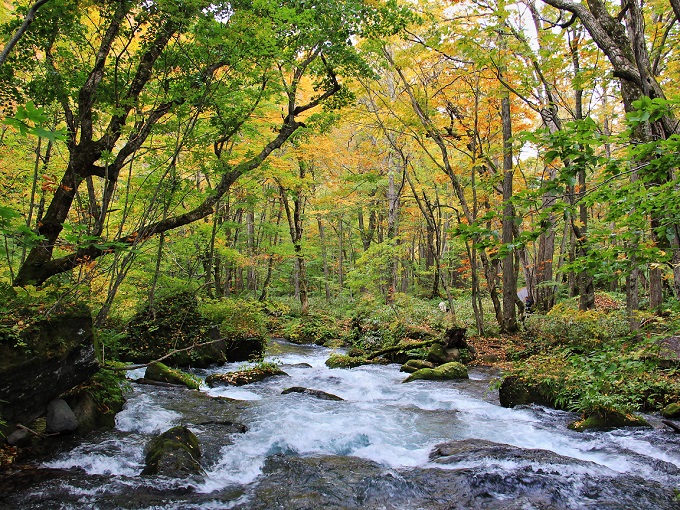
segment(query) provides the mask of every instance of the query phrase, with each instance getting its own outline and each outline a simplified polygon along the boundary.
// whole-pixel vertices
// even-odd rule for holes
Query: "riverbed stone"
[[[433,363],[438,364],[446,363],[448,357],[447,353],[442,344],[438,343],[433,343],[430,347],[427,354],[427,360]]]
[[[300,393],[312,396],[316,398],[324,400],[339,401],[343,401],[344,399],[336,395],[332,394],[319,390],[302,387],[290,387],[282,391],[282,394]]]
[[[194,433],[185,426],[178,426],[170,429],[150,441],[146,448],[145,467],[141,475],[162,475],[177,478],[194,475],[198,475],[204,473],[199,461],[201,454],[198,440]]]
[[[267,458],[262,475],[255,483],[246,502],[237,504],[234,508],[241,510],[269,510],[277,508],[289,510],[330,509],[336,510],[361,509],[381,510],[414,509],[443,510],[574,510],[578,508],[594,508],[612,510],[626,510],[634,508],[676,509],[677,503],[673,490],[629,473],[622,476],[595,463],[564,457],[546,450],[530,450],[479,440],[470,440],[447,454],[433,459],[436,464],[449,464],[449,469],[429,468],[395,469],[357,457],[325,456],[306,457],[278,455]],[[461,462],[466,467],[454,467]]]
[[[616,428],[631,427],[650,427],[649,423],[640,416],[611,411],[605,414],[595,413],[589,415],[579,420],[573,422],[568,425],[570,429],[581,432],[587,430],[604,430]]]
[[[503,380],[499,389],[499,398],[501,406],[506,407],[514,407],[519,405],[536,404],[551,407],[555,407],[555,399],[547,393],[545,389],[533,384],[526,380],[517,376],[506,376]]]
[[[206,383],[209,387],[224,386],[241,386],[261,381],[276,376],[288,376],[288,374],[277,367],[270,366],[264,367],[256,367],[232,372],[224,373],[212,374],[206,378]]]
[[[433,369],[425,368],[419,370],[411,374],[408,378],[403,381],[404,383],[419,380],[442,380],[463,379],[467,379],[468,377],[467,367],[457,362],[449,362]]]
[[[46,429],[47,433],[54,433],[58,434],[74,432],[78,427],[78,421],[75,414],[65,400],[61,399],[55,399],[49,403],[47,407],[46,424]]]
[[[404,363],[401,367],[400,372],[413,373],[420,369],[427,368],[432,369],[436,367],[436,365],[430,361],[418,359],[411,359]]]
[[[666,418],[672,418],[670,419],[680,418],[680,403],[672,403],[668,405],[661,411],[661,415]]]

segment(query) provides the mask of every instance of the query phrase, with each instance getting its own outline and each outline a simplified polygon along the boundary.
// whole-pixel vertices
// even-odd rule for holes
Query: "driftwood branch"
[[[225,337],[224,337],[218,339],[200,343],[192,345],[188,347],[180,349],[176,349],[157,359],[143,364],[137,364],[120,367],[105,366],[102,368],[113,371],[124,371],[133,370],[141,368],[145,368],[154,363],[160,362],[176,354],[189,351],[193,349],[210,345],[229,340]]]

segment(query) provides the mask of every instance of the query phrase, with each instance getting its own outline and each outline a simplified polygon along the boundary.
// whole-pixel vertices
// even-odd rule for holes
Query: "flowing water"
[[[497,405],[497,393],[488,388],[494,372],[471,368],[469,381],[400,383],[406,376],[394,365],[329,370],[324,364],[330,349],[273,341],[267,359],[277,361],[288,374],[244,387],[202,387],[201,392],[133,384],[133,389],[113,431],[99,432],[73,443],[64,443],[63,451],[42,463],[51,475],[47,479],[8,496],[6,508],[202,508],[680,508],[675,492],[680,486],[680,438],[657,423],[655,428],[576,433],[565,427],[576,415],[535,406],[508,410]],[[150,437],[176,425],[186,425],[200,438],[206,475],[181,480],[140,475],[144,465],[144,448]],[[307,394],[280,394],[285,387],[300,386],[338,395],[343,401],[323,400]],[[432,461],[430,455],[437,444],[466,445],[455,455]],[[239,368],[239,364],[195,372],[202,377]],[[239,432],[232,422],[244,423],[248,431]]]

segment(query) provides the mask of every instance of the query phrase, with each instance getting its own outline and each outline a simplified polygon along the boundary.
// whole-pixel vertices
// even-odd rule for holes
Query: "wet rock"
[[[159,362],[154,362],[147,366],[144,378],[148,380],[173,384],[183,385],[190,389],[199,389],[200,385],[198,379],[179,370],[173,369]]]
[[[10,446],[25,447],[30,445],[34,436],[31,433],[24,429],[18,429],[13,432],[7,436],[6,441]]]
[[[639,416],[612,411],[605,414],[595,413],[569,424],[568,428],[581,432],[587,430],[602,430],[625,427],[650,427],[649,423],[643,418]]]
[[[290,387],[282,391],[282,394],[299,393],[306,394],[322,400],[343,401],[344,399],[336,395],[332,394],[319,390],[312,389],[301,387]]]
[[[0,410],[2,417],[8,424],[21,423],[26,424],[45,414],[48,403],[67,391],[88,380],[98,369],[94,351],[91,313],[89,309],[83,305],[72,310],[34,323],[22,333],[22,342],[26,348],[0,342]]]
[[[276,366],[267,366],[263,367],[258,367],[226,373],[218,374],[212,374],[206,378],[206,384],[211,387],[222,386],[241,386],[264,380],[276,376],[289,376],[285,372],[281,370]]]
[[[421,369],[426,368],[432,369],[436,367],[436,365],[429,361],[417,359],[412,359],[403,364],[400,370],[401,372],[412,373],[416,372],[416,371]]]
[[[46,429],[47,433],[54,433],[58,434],[74,432],[78,427],[78,421],[76,415],[66,402],[64,399],[56,399],[48,403],[46,421]]]
[[[176,478],[194,475],[203,474],[204,472],[199,462],[201,455],[198,439],[187,427],[180,426],[172,428],[151,440],[146,449],[145,467],[141,475],[162,475]]]
[[[354,357],[342,354],[333,354],[326,360],[325,364],[330,368],[352,368],[372,363],[372,361],[364,357]]]
[[[204,421],[196,424],[204,426],[209,425],[215,425],[223,427],[222,432],[225,433],[244,433],[248,431],[248,427],[246,425],[228,420],[211,420],[209,421]]]
[[[468,378],[467,368],[459,362],[449,362],[434,369],[424,368],[412,373],[408,378],[403,381],[404,383],[419,380],[441,380],[464,379]]]
[[[666,418],[670,418],[672,419],[676,418],[680,418],[680,403],[671,403],[664,408],[661,412],[661,415]]]
[[[604,510],[628,510],[632,508],[651,508],[667,510],[678,508],[673,489],[630,474],[621,475],[596,464],[560,456],[552,452],[541,450],[526,450],[485,441],[471,440],[457,447],[440,445],[440,449],[449,449],[449,454],[435,458],[435,462],[449,465],[447,469],[430,468],[392,469],[364,459],[337,456],[305,457],[277,455],[267,459],[261,476],[250,493],[248,501],[233,507],[244,510],[267,510],[278,508],[289,510],[328,509],[379,509],[383,510],[412,509],[445,510],[579,510],[585,508]],[[469,467],[455,468],[459,461]]]
[[[499,396],[500,404],[504,407],[514,407],[519,405],[534,404],[542,405],[548,407],[555,407],[555,400],[544,389],[516,376],[509,376],[504,378],[499,389]]]

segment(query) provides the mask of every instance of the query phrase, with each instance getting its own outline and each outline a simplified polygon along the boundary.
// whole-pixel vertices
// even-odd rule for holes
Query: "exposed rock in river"
[[[324,400],[343,401],[344,399],[336,395],[332,394],[319,390],[312,389],[301,387],[290,387],[282,391],[282,394],[299,393],[305,394]]]
[[[279,455],[268,458],[262,475],[249,495],[247,503],[235,506],[239,509],[260,510],[278,508],[290,510],[315,509],[360,509],[497,510],[573,510],[585,508],[613,510],[628,510],[632,508],[676,509],[677,503],[673,490],[636,476],[622,476],[594,463],[567,458],[545,450],[525,450],[511,446],[479,440],[469,440],[438,446],[432,456],[436,463],[449,465],[446,469],[430,468],[392,469],[361,458],[336,456],[300,457]]]
[[[179,477],[202,474],[203,470],[199,461],[201,453],[197,437],[186,427],[178,426],[170,429],[151,440],[146,449],[145,467],[141,474],[146,475],[163,475],[171,477]]]

